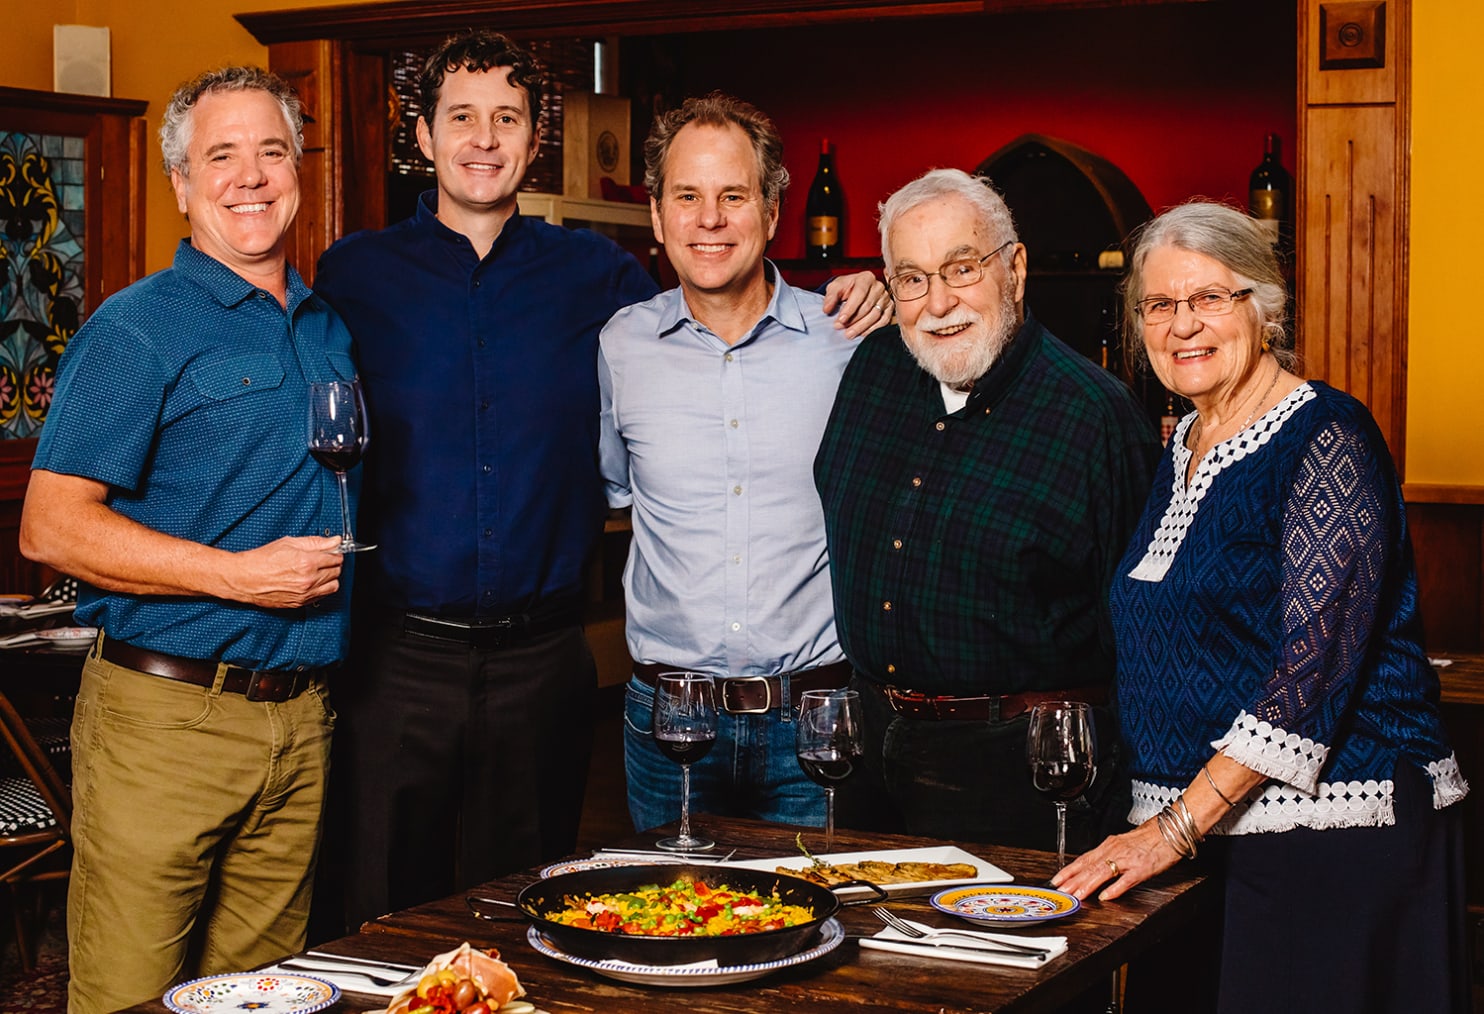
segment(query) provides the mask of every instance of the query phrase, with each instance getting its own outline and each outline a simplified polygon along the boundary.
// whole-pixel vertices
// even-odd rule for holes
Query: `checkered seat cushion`
[[[0,779],[0,838],[57,827],[57,823],[53,813],[43,800],[32,782],[25,778],[5,777]]]

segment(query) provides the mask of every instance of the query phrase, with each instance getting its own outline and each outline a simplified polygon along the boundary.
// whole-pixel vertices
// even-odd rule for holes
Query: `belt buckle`
[[[729,677],[723,685],[723,705],[730,714],[765,714],[770,713],[774,705],[771,687],[766,676],[751,675],[753,676],[743,676]],[[732,682],[753,681],[760,682],[765,690],[765,705],[760,708],[733,708],[726,704],[726,686]]]
[[[259,670],[252,670],[244,696],[251,702],[276,702],[281,699],[273,694],[280,686],[281,674],[269,671]],[[268,693],[262,692],[266,684]]]

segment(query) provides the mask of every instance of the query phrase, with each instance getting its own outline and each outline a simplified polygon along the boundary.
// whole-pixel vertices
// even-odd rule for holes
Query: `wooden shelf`
[[[582,222],[633,227],[649,231],[653,225],[648,205],[564,197],[557,194],[521,192],[516,196],[521,215],[541,218],[553,224],[561,225],[571,222]]]

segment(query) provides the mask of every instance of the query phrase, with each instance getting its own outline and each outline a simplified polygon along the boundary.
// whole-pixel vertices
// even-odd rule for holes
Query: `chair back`
[[[0,692],[0,733],[24,777],[0,778],[0,847],[11,845],[44,845],[41,851],[30,855],[0,874],[0,880],[12,880],[44,856],[70,842],[71,795],[68,788],[20,715],[6,696]]]

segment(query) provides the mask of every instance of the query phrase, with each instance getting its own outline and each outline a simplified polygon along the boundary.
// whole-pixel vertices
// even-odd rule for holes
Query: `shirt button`
[[[488,400],[483,400],[480,405],[480,411],[487,411],[489,407],[489,403]]]
[[[492,472],[492,466],[487,464],[481,467],[484,474],[488,474]]]
[[[731,629],[734,631],[740,631],[742,625],[738,622],[733,622],[731,625]]]
[[[901,539],[894,539],[892,543],[892,547],[896,550],[900,550],[903,544]]]
[[[731,428],[738,428],[740,422],[736,419],[732,419],[729,424]]]
[[[888,664],[886,667],[886,671],[890,674],[895,674],[896,668],[894,664]]]
[[[892,603],[889,601],[884,601],[882,607],[884,611],[892,611]]]
[[[732,353],[729,352],[724,355],[724,361],[728,362],[732,362],[734,357]]]
[[[946,426],[944,422],[940,421],[936,423],[936,429],[941,432],[945,430]]]
[[[242,377],[242,384],[245,386],[250,386],[251,382],[250,377]]]
[[[486,347],[486,340],[482,338],[478,340],[478,347],[482,348]]]
[[[734,564],[740,564],[742,559],[740,555],[734,555],[732,559]]]
[[[733,491],[734,495],[741,495],[742,491],[742,486],[738,485],[733,487]]]
[[[483,532],[484,537],[488,538],[492,536],[492,528],[485,528]]]
[[[477,289],[482,285],[481,280],[473,280],[473,287]]]
[[[333,535],[332,529],[329,527],[325,527],[323,531],[324,536],[328,537]]]
[[[911,484],[914,488],[922,486],[922,481],[921,477],[912,477]]]

